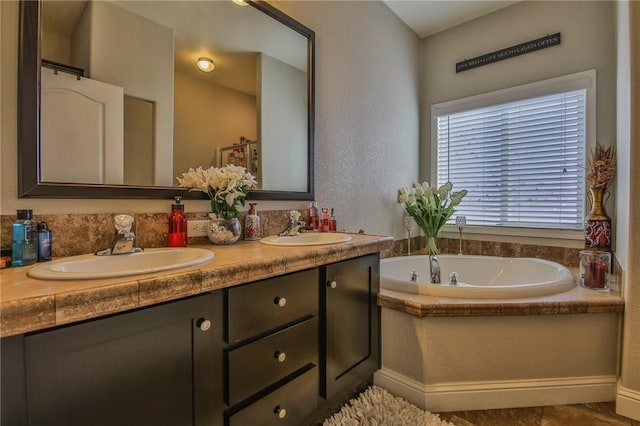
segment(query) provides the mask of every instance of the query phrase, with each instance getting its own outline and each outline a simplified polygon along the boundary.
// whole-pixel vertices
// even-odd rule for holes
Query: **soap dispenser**
[[[249,211],[245,219],[245,240],[256,240],[260,239],[261,235],[261,229],[260,218],[257,214],[255,207],[257,203],[249,203],[250,207]]]
[[[168,247],[187,247],[187,222],[184,210],[184,205],[180,202],[182,197],[178,196],[174,196],[175,203],[171,207],[171,214],[168,221],[168,236],[167,243]]]

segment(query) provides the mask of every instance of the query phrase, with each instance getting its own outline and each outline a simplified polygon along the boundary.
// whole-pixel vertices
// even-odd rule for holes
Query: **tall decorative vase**
[[[238,241],[241,235],[241,225],[239,219],[235,218],[230,219],[218,218],[214,213],[210,213],[210,220],[207,234],[210,241],[214,244],[223,245],[232,244]]]
[[[585,219],[584,229],[585,241],[585,247],[587,248],[608,251],[611,246],[611,218],[606,214],[604,206],[604,190],[600,188],[589,188],[590,196],[592,203],[591,210]]]

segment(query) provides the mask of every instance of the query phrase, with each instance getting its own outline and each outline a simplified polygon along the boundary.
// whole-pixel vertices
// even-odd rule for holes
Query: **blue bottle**
[[[52,235],[50,231],[46,222],[38,222],[37,226],[38,232],[37,231],[38,251],[38,262],[47,261],[52,260]]]
[[[12,237],[13,241],[12,248],[12,266],[24,266],[32,264],[37,261],[37,224],[32,218],[32,210],[17,210],[17,221],[13,223],[12,230]]]

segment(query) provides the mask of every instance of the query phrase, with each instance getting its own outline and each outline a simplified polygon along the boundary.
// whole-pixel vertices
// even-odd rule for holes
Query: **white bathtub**
[[[496,298],[522,298],[549,295],[566,291],[576,286],[573,274],[569,269],[557,263],[541,259],[531,258],[510,258],[486,256],[458,255],[437,255],[441,269],[441,284],[430,284],[430,276],[428,255],[389,258],[381,260],[380,275],[381,288],[403,292],[439,296],[477,299]],[[449,285],[451,273],[458,273],[458,285]],[[418,275],[418,283],[410,280],[413,269]]]

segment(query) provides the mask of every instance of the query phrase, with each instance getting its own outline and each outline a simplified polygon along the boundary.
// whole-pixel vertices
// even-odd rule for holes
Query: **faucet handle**
[[[134,220],[132,216],[125,214],[119,214],[114,217],[115,225],[118,234],[130,233],[131,227]]]
[[[291,222],[298,222],[298,220],[301,215],[301,214],[299,211],[295,210],[291,210],[289,213],[289,217]]]

